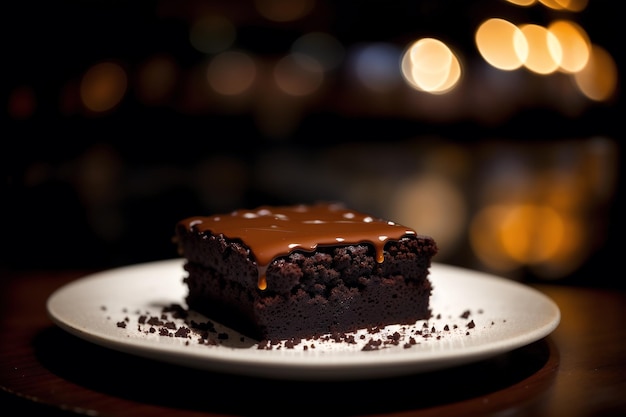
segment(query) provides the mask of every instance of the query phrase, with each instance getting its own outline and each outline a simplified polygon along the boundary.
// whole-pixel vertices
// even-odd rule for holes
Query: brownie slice
[[[188,287],[186,302],[188,307],[257,340],[282,340],[294,338],[310,338],[334,332],[350,332],[358,329],[396,324],[412,324],[431,315],[429,303],[432,288],[428,276],[432,258],[437,252],[436,242],[430,237],[418,234],[406,227],[332,204],[309,206],[262,207],[209,217],[194,217],[183,220],[176,225],[175,238],[181,255],[186,259],[185,268],[187,275],[184,279]]]

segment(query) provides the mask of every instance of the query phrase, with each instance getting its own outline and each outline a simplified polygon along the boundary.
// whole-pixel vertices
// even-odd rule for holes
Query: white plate
[[[230,337],[213,345],[198,343],[198,337],[192,333],[188,338],[163,335],[150,331],[164,328],[139,322],[141,313],[160,317],[163,307],[178,304],[184,307],[185,286],[182,281],[184,274],[182,259],[173,259],[123,267],[93,274],[65,285],[52,294],[46,303],[49,316],[61,328],[83,339],[111,349],[193,368],[261,377],[307,380],[320,379],[347,379],[385,377],[436,370],[485,359],[527,345],[550,334],[560,322],[560,310],[551,299],[534,289],[513,281],[483,273],[436,263],[432,265],[430,278],[434,287],[431,303],[434,317],[411,326],[389,326],[374,335],[364,330],[357,333],[353,344],[328,340],[303,341],[293,347],[282,344],[260,349],[256,341],[239,337],[233,330],[218,326],[217,330],[226,332]],[[363,350],[364,344],[373,339],[383,341],[376,350]],[[400,336],[399,343],[389,343],[387,336],[397,331]],[[179,328],[186,325],[185,319],[167,317]],[[201,316],[189,316],[198,321],[208,320]],[[118,326],[118,322],[126,322],[126,328]],[[469,310],[469,317],[462,316]]]

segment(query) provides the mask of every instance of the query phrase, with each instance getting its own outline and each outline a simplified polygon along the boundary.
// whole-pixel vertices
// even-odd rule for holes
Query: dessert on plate
[[[432,258],[437,252],[437,246],[432,237],[418,234],[411,228],[350,209],[338,203],[319,203],[310,205],[264,206],[208,216],[196,216],[183,219],[176,224],[174,239],[180,255],[185,259],[186,283],[188,292],[185,300],[189,308],[257,340],[311,339],[325,334],[354,332],[358,329],[380,327],[392,324],[411,324],[431,316],[430,299],[432,288],[428,276]]]

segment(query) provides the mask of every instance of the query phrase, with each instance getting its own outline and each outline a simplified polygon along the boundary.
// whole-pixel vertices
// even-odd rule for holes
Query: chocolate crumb
[[[446,324],[439,330],[425,319],[420,325],[419,321],[412,326],[405,325],[397,326],[397,330],[392,333],[386,333],[385,327],[373,327],[365,329],[357,335],[357,332],[334,332],[322,335],[316,335],[308,339],[262,340],[255,344],[257,349],[264,350],[296,349],[300,344],[303,351],[318,348],[312,341],[317,340],[327,343],[340,343],[348,345],[354,345],[364,342],[360,350],[367,351],[383,349],[395,346],[401,346],[404,350],[419,343],[416,338],[418,336],[425,340],[440,340],[446,338],[452,329],[458,329],[462,324]],[[197,321],[192,318],[189,311],[176,303],[163,307],[159,315],[147,311],[143,313],[135,311],[138,332],[157,334],[164,337],[171,337],[195,340],[199,344],[209,346],[217,346],[222,345],[224,341],[231,339],[234,335],[227,330],[218,332],[216,324],[210,320]],[[126,328],[131,321],[130,316],[126,316],[120,321],[116,322],[116,326],[120,328]],[[474,320],[469,320],[465,325],[465,336],[471,335],[469,330],[476,327]],[[471,311],[467,309],[461,313],[460,318],[468,319],[471,315]],[[246,337],[239,334],[238,339],[241,343],[245,343]],[[440,320],[443,314],[437,314],[430,316]],[[189,345],[191,340],[185,340],[183,345]],[[107,307],[101,306],[101,310],[105,311]],[[250,341],[250,346],[254,345],[254,341]],[[380,337],[372,336],[380,333]],[[490,325],[495,325],[493,320]],[[481,308],[478,312],[482,314]],[[197,336],[192,339],[192,335]]]
[[[376,350],[382,345],[382,341],[378,339],[371,338],[362,349],[362,351],[367,351]]]
[[[162,326],[163,324],[163,322],[158,319],[160,318],[154,317],[150,317],[147,322],[148,324],[156,326]]]
[[[191,332],[192,331],[188,328],[186,327],[182,327],[178,329],[174,335],[177,337],[187,338]]]

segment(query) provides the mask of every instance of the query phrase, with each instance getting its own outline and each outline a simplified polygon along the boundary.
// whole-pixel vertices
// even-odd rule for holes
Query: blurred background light
[[[308,14],[312,10],[315,5],[315,0],[255,0],[256,7],[259,13],[267,19],[278,22],[284,22],[297,20],[302,18]]]
[[[19,249],[31,244],[43,264],[76,264],[63,253],[76,253],[85,265],[109,265],[171,256],[170,225],[180,217],[265,204],[341,200],[351,206],[405,223],[434,236],[441,245],[437,261],[491,271],[515,279],[560,282],[602,278],[588,272],[613,260],[609,250],[621,236],[614,224],[621,214],[623,107],[621,90],[623,54],[618,30],[622,17],[604,3],[581,0],[485,0],[458,3],[297,0],[192,0],[184,3],[160,0],[151,3],[54,1],[44,2],[10,2],[6,29],[16,41],[6,44],[5,135],[17,150],[5,153],[8,218],[19,219],[5,227],[16,239],[11,263],[20,264]],[[49,233],[70,236],[69,251],[20,240],[43,206],[57,221]]]
[[[475,40],[478,50],[482,56],[488,63],[501,70],[514,70],[519,68],[526,62],[529,51],[528,41],[522,32],[519,27],[506,20],[498,18],[489,18],[480,24],[475,33]]]
[[[447,92],[453,88],[459,81],[461,77],[461,68],[457,57],[446,44],[436,39],[428,38],[424,38],[418,40],[409,46],[402,59],[402,73],[409,84],[418,90],[435,94],[442,94]]]
[[[402,79],[398,65],[402,52],[398,46],[388,43],[377,42],[377,43],[357,45],[350,50],[349,63],[348,69],[350,74],[354,74],[355,79],[368,89],[375,92],[387,92],[394,89]]]
[[[345,48],[337,39],[328,33],[318,32],[311,32],[303,35],[296,39],[292,45],[291,51],[295,57],[309,57],[319,63],[325,72],[334,70],[340,66],[345,54]]]
[[[18,86],[10,92],[7,105],[7,111],[10,117],[16,120],[24,120],[33,116],[37,106],[37,101],[35,93],[31,87],[27,86]]]
[[[576,73],[583,69],[589,61],[590,49],[591,43],[584,29],[574,22],[567,20],[557,20],[550,23],[547,30],[557,38],[562,51],[562,58],[559,62],[559,66],[561,70],[567,73]]]
[[[590,99],[596,101],[609,101],[615,97],[618,87],[618,72],[616,63],[613,58],[603,47],[596,45],[592,45],[590,58],[584,68],[574,74],[575,83],[583,94]]]
[[[88,69],[82,78],[80,88],[80,93],[83,104],[89,110],[97,113],[109,111],[120,103],[127,90],[128,78],[125,71],[119,64],[111,62],[102,62],[94,65]]]
[[[148,105],[157,105],[167,103],[171,97],[175,95],[175,90],[177,86],[180,71],[178,65],[171,56],[165,55],[159,55],[151,57],[140,65],[137,76],[136,87],[136,94],[141,101]]]
[[[520,30],[529,44],[528,55],[522,63],[526,68],[536,73],[544,75],[553,73],[557,70],[562,59],[562,50],[556,37],[543,26],[535,24],[525,24],[520,26]]]
[[[197,19],[193,23],[190,28],[190,42],[194,48],[201,52],[208,54],[216,54],[230,48],[234,44],[236,37],[236,29],[232,22],[224,16],[218,15],[208,15]]]
[[[393,197],[390,203],[389,216],[402,224],[409,225],[424,234],[437,236],[437,242],[440,249],[439,256],[443,257],[450,256],[459,247],[465,232],[465,227],[468,217],[468,209],[465,197],[459,187],[443,175],[427,174],[404,179],[401,183],[396,185]]]
[[[209,62],[207,70],[207,76],[208,82],[212,89],[218,93],[226,96],[239,95],[249,90],[252,86],[256,79],[257,73],[257,67],[255,62],[249,54],[241,51],[228,51],[220,53]]]
[[[323,67],[315,58],[300,54],[291,54],[284,57],[278,62],[274,68],[274,77],[278,88],[287,94],[295,96],[304,96],[314,93],[322,84],[324,77]]]

